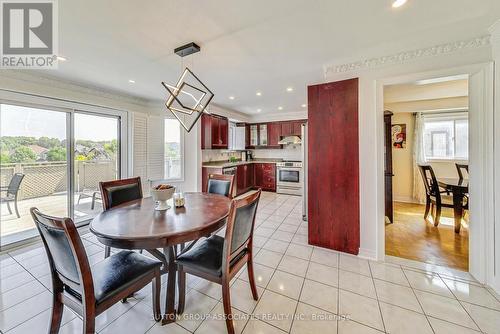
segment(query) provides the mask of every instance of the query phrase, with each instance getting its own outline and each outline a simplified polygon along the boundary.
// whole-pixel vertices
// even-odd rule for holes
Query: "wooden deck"
[[[64,193],[48,196],[18,201],[19,212],[21,217],[17,219],[12,202],[11,206],[13,213],[9,214],[6,204],[2,204],[0,210],[0,236],[5,236],[21,232],[35,228],[29,211],[31,207],[36,207],[46,214],[62,217],[63,216],[68,216],[67,205],[67,195]],[[96,201],[94,210],[91,209],[92,198],[85,198],[81,199],[80,204],[76,204],[78,200],[78,195],[75,195],[75,217],[77,222],[86,219],[93,217],[102,210],[102,205],[100,201]]]

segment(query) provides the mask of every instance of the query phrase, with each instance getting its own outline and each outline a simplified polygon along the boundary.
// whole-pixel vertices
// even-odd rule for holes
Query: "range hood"
[[[277,143],[280,145],[300,145],[302,142],[301,138],[297,136],[286,136]]]

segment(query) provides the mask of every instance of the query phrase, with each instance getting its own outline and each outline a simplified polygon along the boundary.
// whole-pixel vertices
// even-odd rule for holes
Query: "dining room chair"
[[[0,192],[6,192],[5,196],[0,196],[0,203],[6,203],[9,214],[13,214],[9,203],[13,202],[17,218],[20,218],[18,207],[18,195],[22,181],[23,181],[25,174],[21,173],[15,173],[12,177],[10,181],[8,186],[0,187]]]
[[[432,216],[433,211],[436,211],[433,217],[434,221],[434,226],[438,226],[440,221],[442,209],[444,207],[453,208],[453,198],[447,190],[443,190],[439,187],[437,179],[433,170],[432,166],[428,165],[418,165],[424,183],[426,194],[426,206],[424,216],[424,218],[426,221],[430,211]]]
[[[469,165],[467,164],[463,164],[455,163],[455,164],[460,181],[461,180],[463,180],[465,175],[469,176]]]
[[[209,174],[206,192],[210,193],[223,195],[231,199],[232,199],[233,195],[234,181],[234,175],[216,174]]]
[[[252,294],[254,300],[258,300],[258,295],[254,277],[253,264],[253,235],[256,212],[261,193],[261,188],[254,193],[243,198],[232,201],[228,216],[225,237],[214,235],[199,241],[196,245],[180,253],[177,258],[179,298],[178,307],[178,313],[182,315],[185,305],[186,273],[191,274],[222,285],[222,298],[227,330],[229,334],[234,334],[230,296],[230,281],[246,263],[248,272],[249,282]]]
[[[111,208],[124,203],[143,198],[140,176],[131,178],[108,181],[99,182],[99,186],[103,205],[103,210],[105,211]],[[106,246],[105,249],[105,256],[106,258],[110,256],[110,247]]]
[[[153,314],[156,321],[161,320],[160,300],[161,278],[160,273],[161,261],[154,260],[132,251],[122,251],[109,257],[98,263],[91,268],[88,259],[83,243],[73,222],[70,218],[59,218],[46,215],[42,213],[36,208],[31,208],[30,212],[41,237],[47,254],[52,280],[52,288],[53,298],[49,334],[55,334],[59,332],[63,311],[65,304],[83,319],[83,334],[95,333],[95,318],[116,303],[151,283],[153,292]]]

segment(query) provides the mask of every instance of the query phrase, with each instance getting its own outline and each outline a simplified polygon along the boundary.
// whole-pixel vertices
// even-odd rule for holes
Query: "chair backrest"
[[[455,165],[457,170],[458,176],[459,174],[459,179],[463,180],[464,178],[465,171],[468,177],[469,170],[468,167],[468,164],[463,164],[455,163]]]
[[[427,196],[433,196],[437,197],[440,196],[439,188],[435,174],[431,166],[429,165],[418,165],[423,180]]]
[[[132,178],[117,180],[101,182],[99,184],[101,194],[103,203],[104,210],[107,210],[115,206],[134,200],[143,198],[140,176]]]
[[[25,175],[26,174],[19,173],[15,173],[11,179],[8,186],[7,193],[9,195],[17,196],[17,194],[20,188],[21,183]]]
[[[74,290],[93,294],[93,282],[90,267],[83,243],[73,222],[70,218],[61,218],[49,216],[42,213],[36,208],[31,208],[30,212],[40,234],[48,257],[53,282],[60,282]]]
[[[239,255],[244,249],[251,247],[256,213],[261,193],[261,188],[258,191],[241,199],[235,200],[232,201],[227,221],[224,248],[223,259],[227,265],[235,257]]]
[[[234,175],[210,174],[209,177],[206,191],[209,193],[219,194],[227,197],[232,199],[232,196],[234,184]]]

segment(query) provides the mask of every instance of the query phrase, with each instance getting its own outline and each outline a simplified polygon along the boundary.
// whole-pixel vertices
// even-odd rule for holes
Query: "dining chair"
[[[206,192],[211,193],[223,195],[231,199],[232,199],[233,195],[234,181],[234,175],[214,174],[209,174]]]
[[[459,179],[462,180],[464,179],[464,175],[469,175],[469,168],[468,164],[463,164],[455,163],[455,165],[457,170],[458,176],[459,174]]]
[[[121,204],[131,201],[143,198],[143,196],[140,177],[134,177],[132,178],[100,182],[99,185],[104,211]],[[105,256],[106,258],[110,256],[110,247],[106,246],[105,249]]]
[[[432,166],[428,165],[418,165],[424,183],[426,194],[426,206],[424,215],[424,219],[427,219],[429,213],[435,210],[434,221],[434,226],[438,226],[441,218],[442,207],[453,208],[453,200],[452,195],[449,195],[449,191],[445,190],[441,190],[438,184],[437,179],[433,170]]]
[[[259,299],[255,283],[253,267],[253,234],[256,212],[261,193],[261,188],[258,191],[241,199],[232,200],[228,216],[225,237],[214,235],[204,239],[191,248],[185,249],[177,258],[179,294],[178,313],[183,314],[185,304],[186,273],[191,274],[222,285],[223,306],[224,310],[227,330],[229,334],[234,334],[230,296],[230,281],[246,263],[248,272],[249,282],[254,301]]]
[[[10,181],[8,186],[0,187],[0,191],[6,193],[6,195],[0,198],[0,203],[6,203],[9,214],[13,214],[10,206],[10,202],[13,202],[17,218],[20,218],[18,207],[18,196],[19,190],[25,174],[19,173],[15,173],[12,177]]]
[[[74,224],[70,218],[58,218],[43,214],[36,208],[31,208],[30,212],[42,239],[48,257],[53,289],[52,313],[50,323],[49,334],[55,334],[59,332],[64,306],[68,306],[83,319],[83,334],[94,333],[95,329],[95,318],[116,303],[146,286],[152,282],[153,296],[153,314],[156,321],[161,320],[160,301],[161,278],[160,273],[161,262],[131,251],[122,251],[109,257],[98,263],[91,268],[82,241]]]

